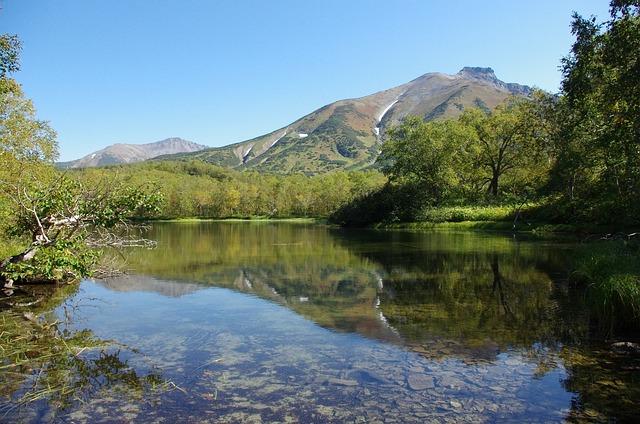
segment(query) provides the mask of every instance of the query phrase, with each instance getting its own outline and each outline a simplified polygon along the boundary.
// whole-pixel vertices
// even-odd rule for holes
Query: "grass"
[[[495,205],[491,206],[447,206],[426,209],[420,212],[414,222],[407,222],[387,224],[379,224],[377,227],[411,229],[448,229],[498,231],[535,231],[542,224],[528,222],[521,219],[515,220],[518,213],[518,206],[512,205]],[[526,214],[523,209],[522,214]]]
[[[377,228],[404,229],[419,230],[448,229],[459,230],[472,230],[495,231],[512,231],[512,223],[503,221],[485,221],[481,222],[469,221],[464,221],[462,222],[418,222],[389,224],[380,224],[374,227]]]
[[[617,333],[636,332],[640,323],[640,241],[606,241],[587,245],[577,253],[577,266],[571,276],[572,281],[585,285],[587,300],[593,321],[601,332],[610,337]]]
[[[454,206],[452,207],[442,207],[426,209],[422,212],[418,218],[420,221],[437,222],[460,222],[471,221],[475,222],[498,221],[508,221],[512,222],[516,215],[517,211],[517,207],[511,206]]]
[[[9,238],[0,236],[0,261],[2,259],[19,253],[25,249],[25,247],[29,246],[29,242],[20,239],[14,238]]]

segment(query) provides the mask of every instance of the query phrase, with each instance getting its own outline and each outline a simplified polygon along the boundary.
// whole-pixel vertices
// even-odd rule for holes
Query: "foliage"
[[[417,188],[415,195],[422,197],[424,204],[441,204],[449,195],[455,185],[459,182],[456,174],[457,165],[464,160],[463,155],[466,149],[467,136],[455,120],[425,122],[420,118],[408,117],[402,124],[391,128],[387,132],[388,140],[384,143],[379,159],[384,164],[383,171],[389,178],[391,183],[399,185],[410,184]]]
[[[545,138],[544,119],[538,115],[541,105],[548,101],[548,96],[538,90],[532,99],[512,98],[506,103],[487,113],[479,109],[466,109],[460,118],[462,124],[470,127],[473,132],[475,146],[466,154],[466,159],[471,166],[466,171],[472,181],[475,176],[474,188],[485,187],[488,194],[496,198],[501,194],[519,195],[522,199],[529,197],[530,193],[537,188],[544,177],[545,168],[541,165],[544,161],[544,143]],[[500,189],[507,177],[508,190]],[[474,176],[473,170],[478,171]]]
[[[550,161],[547,147],[549,136],[547,116],[551,97],[536,90],[532,99],[511,99],[505,104],[490,112],[479,109],[466,109],[458,119],[428,122],[416,117],[409,117],[401,124],[389,130],[379,158],[384,173],[388,175],[390,188],[380,192],[388,195],[371,198],[375,200],[387,199],[386,203],[394,206],[381,209],[394,211],[384,220],[391,221],[390,217],[402,220],[446,220],[451,211],[435,212],[439,209],[457,206],[523,202],[535,196],[545,184]],[[453,220],[465,220],[462,216],[451,216]],[[343,208],[342,213],[346,213],[349,208]]]
[[[47,185],[37,184],[30,186],[16,185],[7,195],[16,211],[14,225],[10,228],[15,236],[30,238],[31,245],[22,252],[7,258],[0,265],[0,275],[9,285],[18,281],[64,281],[90,276],[98,260],[98,252],[88,249],[87,244],[98,245],[122,240],[112,238],[111,230],[127,225],[126,219],[136,216],[145,216],[158,211],[158,205],[161,199],[153,189],[118,185],[113,181],[90,186],[61,175]]]
[[[453,206],[449,207],[444,207],[428,209],[423,211],[420,217],[422,221],[437,222],[454,222],[473,221],[477,222],[490,221],[513,221],[516,213],[516,207],[508,206],[486,206],[482,207],[466,206]]]
[[[562,68],[564,77],[562,87],[564,95],[558,112],[562,117],[557,133],[562,139],[557,148],[558,159],[556,173],[565,175],[567,201],[583,199],[590,203],[599,205],[597,213],[607,219],[619,219],[621,206],[625,211],[625,221],[636,222],[640,216],[640,155],[638,147],[640,136],[640,9],[636,1],[624,0],[613,0],[611,4],[611,19],[604,23],[597,23],[595,18],[586,19],[574,13],[572,31],[576,38],[570,55],[563,59]]]
[[[345,203],[335,210],[328,218],[328,223],[348,227],[364,227],[383,222],[392,222],[398,219],[395,214],[397,211],[396,202],[399,198],[398,194],[393,192],[398,191],[398,187],[387,184],[379,189],[366,194],[350,202]],[[403,210],[407,209],[405,204]]]
[[[382,220],[458,220],[467,218],[451,212],[451,207],[463,206],[524,204],[529,201],[537,202],[536,215],[555,223],[572,224],[581,223],[598,224],[637,225],[640,221],[640,91],[640,5],[634,0],[613,0],[610,4],[611,20],[602,23],[575,15],[571,29],[576,38],[570,54],[562,62],[562,92],[556,96],[535,89],[529,98],[513,98],[491,111],[481,108],[465,109],[459,119],[425,123],[420,117],[407,117],[403,123],[389,130],[379,160],[393,190],[388,189],[366,199],[381,210]],[[369,221],[359,215],[367,206],[359,203],[341,208],[338,221],[350,224]]]
[[[46,181],[51,177],[53,169],[52,165],[58,155],[54,132],[47,123],[36,118],[36,112],[30,100],[25,99],[19,85],[11,79],[0,78],[0,186],[5,192],[19,183],[26,186],[37,181]],[[6,218],[10,211],[10,204],[4,196],[0,195],[0,229],[6,222]]]
[[[43,249],[40,253],[29,261],[8,262],[2,269],[2,277],[7,281],[18,281],[22,282],[35,281],[60,282],[65,280],[91,276],[94,268],[98,261],[98,252],[87,249],[83,239],[78,236],[72,239],[59,241],[47,249]]]
[[[5,236],[14,237],[28,245],[21,253],[14,253],[0,261],[0,281],[3,286],[12,286],[14,282],[39,281],[60,281],[90,276],[98,259],[98,253],[89,249],[87,244],[114,243],[113,229],[126,224],[126,219],[136,216],[140,217],[157,211],[157,205],[161,199],[155,191],[144,185],[118,185],[115,179],[99,181],[92,184],[82,183],[55,172],[53,165],[58,156],[56,135],[46,122],[36,118],[36,112],[31,101],[25,98],[19,85],[7,75],[19,69],[18,54],[21,46],[17,36],[0,35],[0,230]]]
[[[576,256],[576,268],[571,277],[572,281],[587,286],[587,298],[594,322],[598,324],[603,332],[611,336],[613,333],[637,328],[640,323],[640,246],[637,241],[624,241],[620,240],[590,244],[582,248]]]
[[[12,175],[19,176],[23,168],[43,164],[52,164],[58,158],[56,135],[47,122],[36,119],[36,112],[31,101],[25,98],[20,86],[13,79],[0,78],[0,148],[2,153],[0,160],[3,166],[1,176],[4,181]]]
[[[158,191],[163,197],[161,217],[169,219],[184,218],[228,218],[267,217],[276,218],[299,217],[325,217],[342,205],[376,190],[384,184],[386,178],[377,171],[360,171],[338,172],[309,177],[303,174],[295,174],[284,176],[257,173],[253,171],[239,171],[226,169],[196,160],[183,162],[152,162],[68,171],[70,176],[77,180],[86,182],[112,179],[117,175],[124,183],[135,186],[148,181],[158,181]]]
[[[19,53],[22,47],[19,39],[16,35],[0,34],[0,80],[4,80],[7,76],[7,75],[17,71],[20,69],[19,62]]]

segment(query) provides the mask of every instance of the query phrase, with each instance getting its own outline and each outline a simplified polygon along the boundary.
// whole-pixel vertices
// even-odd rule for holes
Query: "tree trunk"
[[[499,196],[498,195],[498,187],[499,175],[495,172],[494,172],[489,185],[487,191],[495,197]]]

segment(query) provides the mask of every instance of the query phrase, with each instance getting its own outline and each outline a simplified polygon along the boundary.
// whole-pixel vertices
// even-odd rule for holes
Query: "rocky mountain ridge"
[[[64,169],[131,163],[142,161],[164,155],[168,155],[181,153],[196,152],[209,147],[178,138],[174,137],[152,143],[140,144],[123,144],[117,143],[73,161],[67,162],[61,162],[56,165]]]

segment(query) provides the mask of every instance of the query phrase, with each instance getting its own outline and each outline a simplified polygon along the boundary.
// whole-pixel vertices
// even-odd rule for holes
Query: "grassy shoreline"
[[[581,237],[603,237],[618,234],[632,234],[635,230],[628,227],[618,227],[610,225],[564,224],[557,224],[541,221],[517,221],[515,225],[512,218],[498,220],[462,220],[395,222],[381,222],[366,227],[377,229],[424,230],[472,230],[517,233],[529,233],[539,235],[551,235],[555,234],[570,235]],[[264,216],[246,217],[198,218],[194,217],[182,218],[164,218],[145,220],[145,222],[172,223],[226,222],[288,222],[318,224],[327,224],[327,218],[321,217],[298,217],[276,218]],[[339,227],[336,223],[327,225]]]

